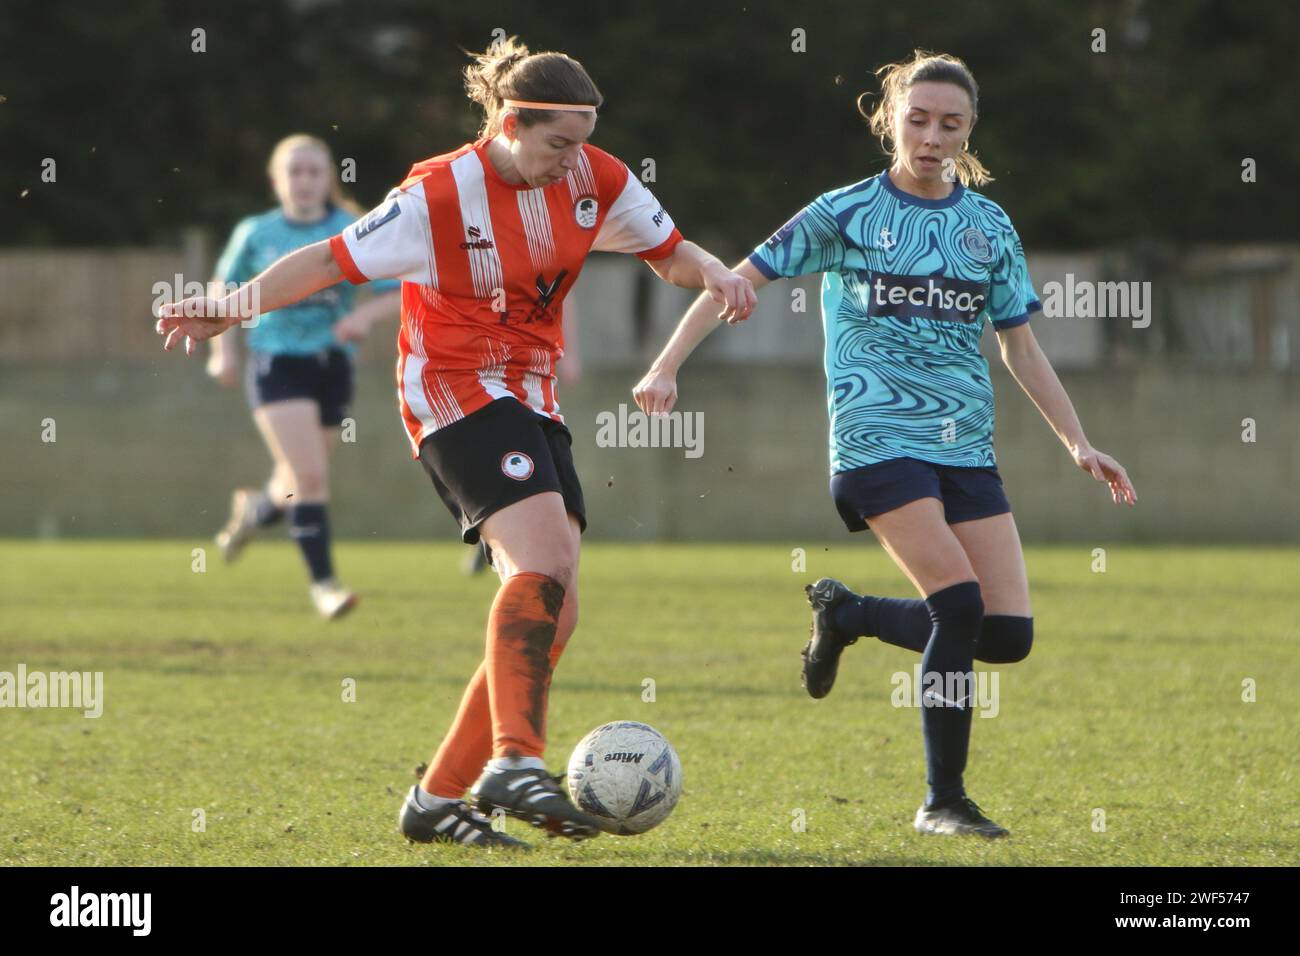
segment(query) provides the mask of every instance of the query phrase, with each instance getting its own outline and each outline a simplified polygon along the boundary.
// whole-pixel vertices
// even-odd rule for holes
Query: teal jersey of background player
[[[821,297],[830,434],[830,474],[906,456],[945,465],[985,467],[997,465],[993,449],[994,407],[987,363],[978,347],[986,316],[998,331],[1024,324],[1039,305],[1026,266],[1021,242],[1007,215],[997,204],[956,182],[949,197],[933,201],[904,193],[884,174],[823,194],[798,213],[748,258],[769,279],[824,272]]]
[[[218,262],[214,275],[221,282],[245,282],[255,277],[284,255],[336,235],[358,218],[331,204],[325,217],[315,222],[299,223],[287,219],[279,207],[243,220],[236,226]],[[262,315],[256,324],[244,330],[249,348],[260,353],[295,355],[313,354],[331,347],[340,347],[350,354],[355,351],[355,344],[340,345],[334,338],[332,326],[353,308],[357,287],[347,282],[341,282],[317,292],[294,304]],[[401,282],[394,280],[379,280],[367,284],[376,294],[399,289]]]

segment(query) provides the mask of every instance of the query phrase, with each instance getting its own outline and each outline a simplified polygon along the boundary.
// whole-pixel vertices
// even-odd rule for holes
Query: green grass
[[[857,540],[809,548],[806,573],[791,572],[791,545],[591,545],[582,555],[582,620],[557,673],[552,694],[549,762],[558,770],[585,731],[614,718],[644,719],[672,739],[684,763],[685,794],[671,819],[650,834],[577,845],[541,839],[526,825],[508,824],[540,851],[524,857],[407,844],[394,830],[398,801],[445,730],[483,649],[483,629],[496,579],[461,577],[459,544],[341,543],[336,561],[365,599],[353,617],[327,625],[310,614],[297,554],[283,541],[259,543],[229,569],[210,548],[207,573],[191,572],[191,542],[0,542],[0,671],[104,671],[106,708],[100,720],[57,709],[0,709],[0,863],[36,865],[524,864],[533,865],[832,865],[836,864],[1293,865],[1300,862],[1296,759],[1300,748],[1300,674],[1295,607],[1300,551],[1112,547],[1106,573],[1092,573],[1089,547],[1029,549],[1036,646],[1028,661],[1000,668],[1001,714],[975,720],[967,790],[1014,837],[993,844],[918,836],[909,824],[925,790],[919,713],[890,706],[891,673],[911,670],[917,656],[866,639],[847,652],[834,694],[815,703],[800,688],[798,652],[808,630],[802,583],[828,573],[875,593],[911,596],[904,580],[874,543]],[[1258,702],[1242,702],[1243,679],[1256,680]],[[357,702],[341,701],[344,678],[357,681]],[[641,701],[645,678],[656,681],[656,701]],[[196,807],[206,813],[206,832],[190,828]],[[796,809],[807,815],[805,833],[792,828]],[[1105,832],[1092,829],[1097,808],[1105,811]]]

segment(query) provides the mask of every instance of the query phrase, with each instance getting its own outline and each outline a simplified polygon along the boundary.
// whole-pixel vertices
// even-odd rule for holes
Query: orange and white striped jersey
[[[555,364],[563,354],[562,304],[592,250],[633,253],[647,260],[669,257],[682,238],[668,214],[622,161],[590,145],[583,145],[577,167],[564,179],[540,188],[506,183],[491,165],[487,138],[415,164],[407,178],[377,208],[330,240],[331,252],[350,283],[393,277],[402,280],[402,322],[398,341],[397,386],[399,404],[415,458],[423,438],[502,397],[512,396],[538,413],[563,423],[556,394]]]

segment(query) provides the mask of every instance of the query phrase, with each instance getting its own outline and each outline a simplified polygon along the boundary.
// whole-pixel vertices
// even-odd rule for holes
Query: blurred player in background
[[[355,308],[356,290],[352,285],[325,288],[304,299],[258,317],[245,331],[247,350],[245,385],[254,420],[275,464],[263,489],[239,488],[233,493],[230,520],[215,540],[227,561],[234,561],[256,532],[288,516],[289,534],[298,543],[311,578],[310,599],[322,616],[330,620],[353,608],[358,597],[335,579],[328,521],[329,465],[354,388],[351,354],[376,321],[397,317],[400,310],[399,282],[373,282],[374,295]],[[279,207],[239,222],[216,266],[214,284],[244,283],[287,254],[330,237],[357,219],[363,210],[343,194],[329,146],[316,137],[297,133],[280,141],[271,154],[267,170]],[[235,386],[240,376],[239,344],[234,334],[214,339],[207,370],[222,385]]]
[[[552,672],[576,625],[579,548],[586,521],[583,497],[556,392],[556,362],[563,354],[561,306],[593,249],[638,254],[665,282],[706,291],[728,320],[747,317],[755,302],[752,285],[679,233],[669,215],[622,161],[588,144],[603,98],[581,64],[560,52],[535,54],[512,38],[476,57],[464,73],[468,94],[485,112],[481,139],[418,163],[382,205],[332,239],[291,254],[257,277],[261,307],[275,310],[346,278],[353,284],[386,277],[403,279],[398,376],[400,410],[412,447],[468,543],[488,542],[501,583],[489,613],[485,657],[464,693],[458,714],[422,779],[407,796],[399,815],[399,829],[412,840],[515,847],[521,842],[493,828],[484,814],[501,810],[557,834],[581,839],[599,833],[597,819],[573,805],[542,762]],[[239,322],[230,298],[193,300],[162,307],[157,327],[166,348],[213,336]],[[462,799],[470,787],[475,810]]]
[[[1028,274],[1020,239],[1003,209],[968,187],[991,179],[968,147],[979,103],[975,81],[961,60],[917,51],[910,61],[882,68],[882,98],[869,119],[892,161],[888,171],[816,198],[736,268],[757,287],[777,278],[823,273],[822,302],[830,427],[830,493],[849,531],[870,529],[922,596],[921,600],[856,595],[838,581],[825,578],[806,588],[813,611],[812,636],[803,652],[803,682],[814,699],[830,693],[842,649],[866,635],[921,653],[926,691],[921,710],[929,790],[913,824],[920,832],[1000,837],[1008,831],[985,817],[965,792],[963,780],[971,728],[973,659],[1005,664],[1025,658],[1032,643],[1032,613],[1020,539],[996,466],[993,448],[993,393],[979,343],[986,316],[998,335],[1003,361],[1052,427],[1077,466],[1108,486],[1115,503],[1136,503],[1135,492],[1122,465],[1089,444],[1071,403],[1027,323],[1040,306]],[[645,413],[667,412],[676,403],[676,371],[717,323],[706,299],[691,308],[633,394]],[[944,680],[932,693],[932,674]]]

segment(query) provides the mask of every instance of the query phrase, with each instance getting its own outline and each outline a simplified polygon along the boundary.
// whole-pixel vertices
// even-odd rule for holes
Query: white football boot
[[[230,517],[227,524],[215,537],[215,541],[226,562],[234,562],[239,556],[246,544],[256,535],[257,529],[255,519],[259,509],[267,497],[263,491],[258,489],[236,489],[232,495]]]
[[[355,607],[360,599],[355,593],[339,584],[335,579],[331,578],[311,584],[310,593],[312,601],[320,615],[327,620],[337,619]]]

